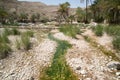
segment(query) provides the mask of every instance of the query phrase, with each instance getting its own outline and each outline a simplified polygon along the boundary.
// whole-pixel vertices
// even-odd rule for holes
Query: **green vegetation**
[[[60,4],[60,6],[58,10],[58,18],[59,20],[58,21],[60,25],[62,21],[68,22],[69,14],[69,10],[70,6],[69,2],[64,2],[66,3]]]
[[[6,28],[5,27],[4,32],[7,36],[10,35],[20,35],[20,31],[19,30],[15,28],[9,29],[10,28]]]
[[[0,42],[0,59],[2,59],[6,57],[7,57],[7,56],[11,51],[10,45],[9,47],[8,44],[4,42]]]
[[[91,38],[87,36],[84,36],[84,39],[88,42],[94,47],[95,47],[101,51],[106,55],[109,57],[111,56],[113,60],[118,61],[120,61],[119,57],[117,57],[115,53],[114,53],[109,50],[108,50],[102,46],[100,44],[99,47],[97,42],[96,42]]]
[[[112,26],[108,26],[105,28],[105,32],[106,31],[108,35],[113,36],[120,36],[120,26],[118,25],[110,25]]]
[[[34,32],[32,31],[27,31],[24,33],[31,37],[35,36],[34,35]]]
[[[66,25],[62,25],[59,30],[65,34],[66,35],[70,36],[74,38],[76,38],[76,35],[81,33],[80,28],[75,25],[72,25],[68,24]]]
[[[6,34],[5,33],[1,35],[0,36],[0,59],[2,59],[6,57],[7,57],[7,56],[11,51],[11,49],[8,44],[9,40]]]
[[[113,42],[113,46],[116,50],[120,50],[120,26],[116,25],[118,26],[112,25],[111,26],[107,26],[105,30],[107,34],[113,37],[113,41],[112,44]]]
[[[95,32],[96,36],[102,36],[103,34],[103,26],[101,25],[99,25],[91,29]]]
[[[20,35],[20,31],[18,29],[14,28],[12,28],[11,33],[13,35]]]
[[[120,50],[120,36],[116,37],[112,40],[114,41],[112,42],[115,49]]]
[[[59,40],[54,38],[51,34],[49,34],[49,38],[57,42],[58,46],[55,53],[52,64],[51,65],[51,66],[46,69],[44,74],[41,78],[40,80],[78,80],[76,76],[75,77],[75,73],[74,75],[73,73],[67,64],[64,55],[65,57],[65,53],[68,51],[66,50],[72,46],[68,43],[69,42]]]
[[[29,50],[31,46],[30,40],[30,36],[28,34],[24,33],[21,35],[21,40],[23,47],[25,50]]]
[[[16,47],[18,50],[21,49],[21,43],[17,38],[16,43]]]
[[[3,32],[0,39],[1,39],[2,42],[9,43],[11,41],[9,41],[7,33]]]

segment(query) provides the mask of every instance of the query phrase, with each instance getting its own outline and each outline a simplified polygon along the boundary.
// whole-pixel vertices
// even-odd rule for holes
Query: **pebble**
[[[116,76],[120,76],[120,72],[116,72]]]
[[[80,70],[80,72],[83,76],[84,75],[87,73],[85,70]]]

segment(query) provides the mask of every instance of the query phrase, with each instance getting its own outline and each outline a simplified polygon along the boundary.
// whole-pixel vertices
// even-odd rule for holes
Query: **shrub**
[[[6,57],[7,57],[7,55],[11,52],[11,48],[7,45],[8,44],[4,42],[0,42],[0,59],[2,59]]]
[[[0,36],[1,41],[0,39],[1,42],[9,43],[11,41],[9,41],[7,33],[3,32],[5,33],[1,33],[3,34]]]
[[[21,44],[19,40],[17,38],[16,43],[16,48],[19,49],[21,48]]]
[[[74,38],[76,38],[76,35],[81,33],[80,28],[74,25],[67,24],[69,25],[62,25],[59,30],[65,34],[66,35],[70,36]]]
[[[29,50],[30,48],[30,36],[25,33],[23,33],[21,37],[21,41],[25,50]]]
[[[99,25],[97,26],[92,29],[95,33],[96,36],[102,36],[103,34],[103,26]]]
[[[114,38],[112,43],[114,48],[118,50],[120,50],[120,36],[118,36]]]
[[[12,28],[11,32],[13,32],[10,34],[16,35],[20,35],[20,31],[15,28]]]
[[[31,37],[35,36],[34,35],[34,32],[32,31],[28,31],[24,33]]]
[[[10,35],[11,34],[11,30],[7,28],[4,28],[4,32],[3,33],[7,34],[5,35]]]
[[[105,29],[106,33],[111,36],[120,36],[120,26],[118,26],[114,25],[114,27],[112,24],[111,26],[107,26]]]

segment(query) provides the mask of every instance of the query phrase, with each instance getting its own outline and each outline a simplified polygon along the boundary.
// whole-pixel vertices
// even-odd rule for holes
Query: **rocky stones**
[[[84,75],[88,73],[84,70],[80,70],[80,72],[83,76]]]
[[[108,68],[115,70],[120,70],[120,63],[118,62],[111,62],[107,64]]]
[[[80,70],[81,68],[79,65],[76,69],[76,70]]]
[[[116,76],[120,76],[120,72],[116,72]]]

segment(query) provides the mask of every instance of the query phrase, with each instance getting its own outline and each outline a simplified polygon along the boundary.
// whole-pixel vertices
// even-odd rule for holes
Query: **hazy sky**
[[[60,3],[69,2],[70,3],[72,8],[81,7],[85,7],[85,3],[81,3],[80,0],[17,0],[20,1],[25,1],[38,2],[42,2],[49,5],[59,5]]]

